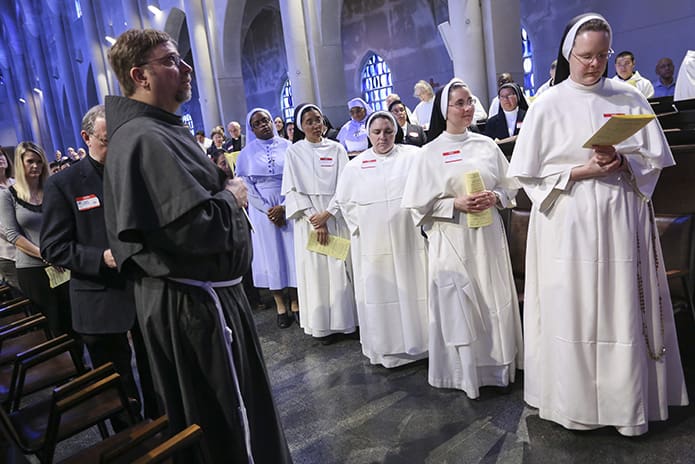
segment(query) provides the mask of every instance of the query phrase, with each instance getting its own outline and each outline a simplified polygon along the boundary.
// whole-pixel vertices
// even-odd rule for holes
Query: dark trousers
[[[68,282],[54,288],[50,288],[48,275],[44,272],[45,267],[17,268],[17,277],[21,291],[48,320],[49,328],[53,336],[68,334],[79,341],[79,337],[72,329],[70,300]]]

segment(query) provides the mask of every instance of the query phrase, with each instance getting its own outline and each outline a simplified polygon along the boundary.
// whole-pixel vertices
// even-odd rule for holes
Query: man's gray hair
[[[81,129],[88,134],[93,134],[96,119],[101,118],[105,118],[105,109],[104,105],[96,105],[91,108],[84,116],[82,120]]]

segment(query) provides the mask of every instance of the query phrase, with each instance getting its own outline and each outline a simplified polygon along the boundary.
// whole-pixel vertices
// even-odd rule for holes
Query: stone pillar
[[[448,4],[450,29],[449,46],[452,57],[455,77],[461,78],[467,84],[474,94],[484,102],[489,101],[487,88],[485,45],[483,33],[482,14],[479,0],[449,0]],[[505,1],[505,4],[514,2]]]
[[[292,87],[293,100],[295,104],[303,102],[317,102],[314,88],[307,41],[307,29],[305,23],[304,7],[301,0],[279,0],[287,60],[288,77]]]
[[[485,54],[487,70],[487,84],[490,100],[497,94],[496,78],[498,74],[505,72],[511,73],[516,83],[523,86],[524,76],[522,61],[521,27],[520,12],[520,2],[503,0],[481,0],[483,31],[485,46]]]
[[[316,102],[335,126],[349,118],[347,107],[346,87],[345,82],[341,32],[342,2],[331,0],[303,0],[307,33],[307,40],[309,44],[309,54],[315,91]]]
[[[216,60],[219,55],[216,51],[216,21],[212,4],[208,9],[205,0],[183,1],[192,53],[193,57],[194,81],[197,86],[200,97],[200,105],[204,126],[208,131],[222,123],[221,113],[219,105],[218,92],[216,81]]]

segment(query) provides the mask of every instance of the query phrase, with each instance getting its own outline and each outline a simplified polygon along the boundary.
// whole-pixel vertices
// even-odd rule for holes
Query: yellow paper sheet
[[[656,117],[652,114],[629,114],[625,115],[614,115],[588,140],[584,143],[583,148],[591,148],[595,145],[609,146],[619,144],[636,133]]]
[[[49,278],[49,282],[50,288],[55,288],[61,285],[70,280],[70,271],[66,269],[62,271],[57,270],[54,266],[49,266],[44,269]]]
[[[492,213],[490,209],[485,210],[485,211],[473,213],[467,213],[467,224],[469,228],[478,228],[488,226],[492,224]],[[479,171],[472,171],[470,172],[464,173],[464,184],[468,195],[485,190],[485,186],[481,177]]]
[[[333,257],[345,261],[348,255],[350,244],[350,240],[334,235],[329,235],[329,241],[327,245],[323,245],[319,244],[316,231],[312,230],[310,233],[309,240],[307,244],[307,250]]]
[[[238,158],[240,151],[237,151],[233,152],[225,152],[224,155],[231,170],[234,176],[235,174],[236,176],[236,162]]]

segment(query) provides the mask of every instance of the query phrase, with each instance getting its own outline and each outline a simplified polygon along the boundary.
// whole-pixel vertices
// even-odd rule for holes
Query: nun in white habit
[[[331,234],[349,239],[349,231],[335,201],[333,201],[339,175],[348,163],[347,153],[341,145],[322,136],[324,127],[322,114],[316,105],[307,104],[297,108],[295,112],[295,137],[305,133],[305,138],[291,145],[286,152],[282,186],[282,192],[286,198],[285,205],[287,218],[294,220],[294,240],[299,303],[301,310],[301,326],[306,333],[327,342],[335,341],[333,334],[347,334],[355,332],[357,325],[357,315],[355,306],[350,257],[345,261],[306,250],[311,230],[315,230],[320,243],[327,243]]]
[[[684,405],[688,403],[679,353],[669,292],[650,198],[662,169],[675,163],[657,120],[616,146],[581,147],[613,114],[652,114],[650,106],[636,88],[604,77],[611,52],[611,28],[602,16],[592,13],[575,17],[566,28],[559,53],[554,85],[529,109],[513,153],[509,174],[518,179],[532,201],[527,247],[524,318],[525,341],[525,402],[539,409],[539,416],[578,431],[612,425],[623,435],[640,435],[647,431],[649,420],[667,420],[669,405]]]
[[[519,311],[505,232],[498,208],[512,207],[518,186],[515,180],[506,177],[508,163],[498,146],[490,138],[467,130],[474,118],[475,104],[469,90],[461,80],[453,79],[436,95],[430,133],[438,136],[424,147],[414,168],[410,170],[401,206],[411,209],[416,225],[421,226],[428,237],[429,329],[429,383],[436,387],[462,389],[469,398],[477,398],[481,386],[505,386],[514,381],[516,369],[522,366],[522,337]],[[479,171],[486,190],[467,195],[463,178],[470,171]],[[467,214],[491,210],[492,225],[471,229],[467,222]]]
[[[297,303],[293,231],[293,223],[286,221],[284,199],[281,193],[282,176],[286,151],[291,144],[288,140],[279,137],[271,115],[266,109],[256,108],[248,113],[246,121],[246,144],[239,154],[236,165],[236,174],[243,179],[248,188],[249,214],[253,229],[252,237],[253,255],[252,266],[254,285],[259,288],[269,288],[274,298],[278,315],[277,323],[280,328],[290,327],[293,321],[292,313],[297,314],[298,308]],[[291,309],[285,305],[283,289],[288,289]]]
[[[338,141],[346,148],[349,157],[353,157],[368,148],[367,132],[365,123],[368,117],[372,114],[373,110],[362,98],[352,98],[347,105],[350,113],[351,119],[342,126],[337,136]]]
[[[427,307],[426,262],[423,237],[413,223],[409,212],[400,206],[407,177],[421,151],[414,146],[394,144],[399,126],[390,112],[380,111],[370,115],[366,125],[372,147],[362,153],[348,163],[340,176],[335,198],[351,232],[351,250],[362,350],[372,364],[380,364],[388,368],[404,365],[427,356]]]

